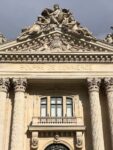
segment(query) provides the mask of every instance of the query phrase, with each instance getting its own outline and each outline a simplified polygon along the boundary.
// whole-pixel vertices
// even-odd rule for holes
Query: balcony
[[[64,131],[62,130],[67,131],[67,130],[69,131],[78,130],[82,131],[80,130],[85,130],[85,126],[83,124],[82,118],[80,117],[33,117],[32,120],[30,127],[29,125],[29,130],[32,131],[37,131],[35,130],[42,131],[47,131],[45,130],[52,131],[57,130],[57,131],[61,130]]]

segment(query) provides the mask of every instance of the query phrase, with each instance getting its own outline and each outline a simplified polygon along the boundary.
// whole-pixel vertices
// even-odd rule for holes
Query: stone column
[[[88,84],[89,94],[90,105],[91,113],[91,118],[92,132],[91,130],[92,134],[93,150],[103,150],[105,149],[104,146],[103,134],[102,123],[102,119],[101,110],[99,96],[99,91],[100,81],[102,80],[98,79],[92,78],[87,80]]]
[[[108,108],[109,113],[110,127],[111,138],[112,144],[112,150],[113,148],[113,78],[105,78],[104,83],[105,81],[106,94],[107,94]]]
[[[9,85],[9,79],[0,79],[0,150],[3,150],[4,149],[3,145],[4,147],[4,139],[5,135],[4,137],[4,133],[5,127],[4,129],[5,121],[5,113],[6,103],[7,93]]]
[[[24,146],[24,133],[25,135],[24,130],[24,115],[25,105],[24,94],[26,87],[27,82],[26,79],[14,79],[13,81],[15,92],[14,106],[13,117],[12,131],[11,144],[11,150],[23,150]]]

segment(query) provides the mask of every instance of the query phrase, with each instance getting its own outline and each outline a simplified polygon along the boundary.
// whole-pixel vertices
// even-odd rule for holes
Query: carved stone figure
[[[31,145],[31,149],[33,150],[37,150],[38,148],[38,132],[33,132],[32,134]]]
[[[108,34],[105,38],[104,41],[110,44],[113,44],[113,33]],[[109,27],[113,30],[113,26]]]
[[[81,36],[84,36],[92,38],[93,37],[91,32],[86,28],[82,28],[84,27],[80,26],[80,24],[77,20],[76,22],[75,19],[71,16],[65,16],[65,17],[62,23],[64,28],[66,28],[67,31],[71,33],[74,33]]]
[[[53,7],[53,9],[49,9],[47,8],[43,11],[42,12],[42,16],[38,17],[37,21],[31,26],[27,28],[23,29],[21,34],[17,39],[17,41],[20,41],[35,37],[39,37],[43,35],[47,35],[52,33],[56,31],[60,32],[59,31],[64,33],[65,32],[72,34],[75,36],[78,36],[83,38],[88,37],[90,39],[94,38],[91,32],[89,32],[87,28],[82,28],[84,27],[80,26],[80,23],[75,20],[69,10],[65,9],[61,9],[58,4],[55,4]],[[59,49],[64,49],[62,45],[60,40],[56,39],[53,40],[58,42],[57,45],[60,44],[62,48]],[[45,45],[42,49],[48,48],[47,47],[46,43]],[[54,43],[52,43],[53,48],[54,47]],[[64,45],[66,45],[65,43]],[[69,47],[68,49],[70,49]]]
[[[38,139],[39,138],[35,137],[33,138],[32,139],[32,143],[31,148],[33,149],[37,149],[38,147]]]
[[[108,34],[105,39],[105,43],[106,42],[110,44],[113,44],[113,34]]]
[[[3,34],[0,33],[0,44],[2,44],[6,42],[7,41],[5,37],[4,38]]]
[[[77,132],[76,135],[76,147],[78,150],[82,150],[83,146],[83,137],[82,132]]]
[[[33,35],[39,34],[39,33],[43,32],[42,28],[51,22],[48,22],[50,21],[45,18],[43,17],[38,17],[38,18],[37,22],[32,25],[32,26],[27,28],[23,30],[22,29],[22,34],[16,39],[18,40],[22,40],[27,38]]]
[[[82,139],[80,138],[77,139],[76,148],[78,149],[82,149],[83,145]]]
[[[53,143],[54,142],[55,143],[59,143],[60,142],[59,137],[59,135],[55,135]]]
[[[42,13],[43,16],[46,17],[50,18],[51,22],[49,23],[53,23],[54,25],[54,23],[58,25],[61,24],[64,18],[64,15],[67,15],[65,14],[69,15],[69,13],[70,15],[69,10],[65,9],[60,9],[60,8],[58,4],[56,4],[53,6],[53,10],[49,9],[45,9]]]

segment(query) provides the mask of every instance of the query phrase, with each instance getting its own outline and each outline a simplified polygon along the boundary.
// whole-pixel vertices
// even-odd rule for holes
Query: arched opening
[[[48,146],[44,149],[47,150],[70,150],[68,147],[62,144],[52,144]]]

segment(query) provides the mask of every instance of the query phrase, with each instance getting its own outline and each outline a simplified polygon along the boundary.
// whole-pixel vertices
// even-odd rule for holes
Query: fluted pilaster
[[[99,96],[99,89],[101,80],[100,79],[92,78],[91,79],[87,79],[89,92],[90,107],[91,111],[91,116],[92,132],[93,148],[93,150],[103,150],[105,149],[104,146],[103,134],[102,125],[102,121],[101,110]]]
[[[9,79],[0,79],[0,150],[4,149],[4,132],[5,128],[4,127],[5,123],[4,125],[5,121],[4,123],[5,119],[5,109],[6,103],[7,93],[9,85]]]
[[[25,104],[24,97],[24,93],[26,89],[27,82],[26,79],[13,79],[13,81],[15,92],[14,108],[13,117],[12,131],[11,144],[11,150],[23,150],[24,145],[23,141],[24,137],[24,114]]]
[[[106,78],[104,79],[105,85],[107,98],[108,104],[109,117],[110,123],[110,131],[111,135],[112,147],[113,150],[113,78]]]

